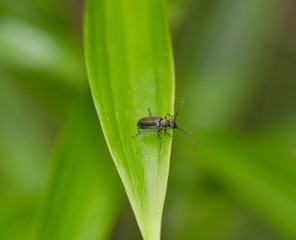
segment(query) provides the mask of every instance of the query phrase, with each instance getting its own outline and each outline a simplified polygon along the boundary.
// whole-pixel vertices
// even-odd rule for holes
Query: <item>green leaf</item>
[[[163,148],[161,148],[157,134],[143,134],[133,138],[131,137],[137,133],[136,125],[139,118],[148,116],[147,108],[150,108],[154,116],[163,116],[167,113],[173,113],[174,95],[174,80],[172,54],[171,49],[164,1],[158,0],[145,0],[141,1],[133,0],[122,1],[110,0],[89,0],[86,7],[85,18],[85,44],[88,73],[94,100],[108,146],[127,193],[144,239],[159,239],[162,213],[167,184],[171,146],[171,138],[162,135]]]
[[[0,107],[1,111],[0,126],[0,174],[1,178],[0,185],[0,195],[21,194],[19,193],[34,194],[43,186],[45,178],[47,153],[50,148],[45,129],[41,123],[39,112],[36,107],[36,102],[32,101],[29,96],[22,92],[18,85],[16,80],[2,73],[0,84]]]
[[[36,207],[36,201],[37,195],[31,195],[21,194],[23,195],[5,196],[1,196],[0,201],[0,240],[23,239],[28,239],[32,222],[34,215]]]
[[[295,154],[288,148],[279,147],[279,144],[273,144],[253,138],[243,138],[234,134],[221,134],[221,133],[202,137],[202,146],[200,146],[200,159],[205,167],[218,178],[228,185],[228,187],[240,201],[244,202],[269,224],[274,227],[284,236],[288,239],[296,239],[295,223],[290,219],[296,219],[296,192],[295,188],[296,180],[295,170],[296,166],[295,158]]]
[[[114,222],[117,213],[121,203],[123,193],[121,184],[113,165],[101,131],[99,125],[93,105],[90,100],[73,109],[74,113],[70,115],[71,119],[59,140],[55,150],[52,164],[50,177],[42,203],[40,207],[33,233],[34,239],[89,239],[106,239]]]
[[[80,88],[84,86],[84,81],[82,81],[85,77],[82,59],[81,55],[77,46],[73,44],[74,41],[64,33],[66,35],[59,35],[52,32],[52,28],[49,30],[39,27],[38,24],[34,24],[12,17],[4,15],[0,17],[0,63],[2,68],[17,72],[24,71],[30,72],[30,76],[39,72],[42,76],[38,80],[50,79],[53,82],[58,83],[62,83],[70,87],[75,87]],[[18,54],[11,54],[11,49],[13,49]]]
[[[263,54],[270,41],[270,35],[274,30],[270,31],[277,23],[281,17],[282,1],[276,0],[266,0],[258,1],[254,0],[246,1],[233,1],[224,0],[220,1],[206,3],[211,6],[202,10],[203,14],[196,14],[190,20],[190,25],[186,21],[183,28],[187,31],[181,35],[180,39],[180,43],[175,43],[176,49],[182,52],[176,54],[176,58],[178,62],[178,66],[185,73],[180,76],[192,93],[191,101],[195,103],[189,105],[187,116],[190,114],[190,124],[199,131],[206,131],[218,128],[232,127],[234,122],[241,119],[241,115],[244,111],[249,110],[249,104],[254,101],[253,97],[259,87],[265,79],[257,72],[262,70]],[[195,0],[196,5],[191,8],[200,8],[200,2]],[[205,18],[204,12],[210,8],[210,13]],[[268,55],[268,61],[270,61],[270,56]]]

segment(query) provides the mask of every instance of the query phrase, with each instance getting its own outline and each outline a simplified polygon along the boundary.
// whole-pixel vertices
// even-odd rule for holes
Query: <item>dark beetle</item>
[[[149,117],[145,117],[138,120],[137,124],[137,128],[138,132],[135,136],[135,137],[142,133],[141,132],[140,130],[149,130],[149,129],[153,130],[157,130],[157,132],[160,142],[160,146],[162,146],[162,143],[160,133],[163,129],[165,134],[171,137],[174,137],[167,132],[167,128],[176,129],[178,129],[184,133],[192,142],[194,146],[194,148],[196,147],[195,143],[191,136],[186,132],[178,127],[176,123],[176,119],[182,106],[183,106],[185,100],[183,100],[178,109],[175,115],[172,115],[167,113],[164,118],[160,117],[153,117],[152,113],[151,113],[150,109],[148,109]]]

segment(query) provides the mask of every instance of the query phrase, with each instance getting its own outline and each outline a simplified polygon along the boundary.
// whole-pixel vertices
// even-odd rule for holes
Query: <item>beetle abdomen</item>
[[[164,118],[158,117],[147,117],[140,119],[137,124],[138,128],[141,129],[156,129],[160,127],[160,121]]]

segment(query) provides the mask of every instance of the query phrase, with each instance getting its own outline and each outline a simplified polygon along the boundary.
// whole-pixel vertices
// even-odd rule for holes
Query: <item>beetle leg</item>
[[[159,128],[157,132],[160,143],[160,147],[162,148],[162,142],[160,134],[160,132],[162,129],[163,128]]]
[[[137,128],[138,132],[136,135],[135,135],[131,137],[136,137],[140,134],[142,133],[140,132],[139,128]]]
[[[151,110],[148,108],[148,112],[150,117],[153,117]]]
[[[167,129],[168,128],[164,128],[164,133],[170,137],[173,138],[173,136],[166,131]]]
[[[173,117],[173,115],[166,113],[165,118],[167,121],[167,116],[171,117],[172,119]]]

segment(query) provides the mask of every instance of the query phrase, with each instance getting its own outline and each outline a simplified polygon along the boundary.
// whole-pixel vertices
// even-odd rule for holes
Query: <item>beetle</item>
[[[196,145],[194,141],[190,135],[186,132],[177,126],[176,119],[179,113],[179,112],[183,105],[185,101],[185,98],[181,103],[175,115],[173,115],[166,113],[164,119],[163,117],[159,117],[153,116],[151,110],[148,108],[149,117],[145,117],[138,120],[137,124],[137,128],[138,132],[134,137],[135,137],[142,133],[140,130],[157,130],[157,134],[160,142],[160,146],[162,147],[162,142],[160,133],[163,130],[165,134],[173,138],[173,136],[167,132],[167,128],[174,129],[178,129],[184,133],[190,140],[196,149]]]

